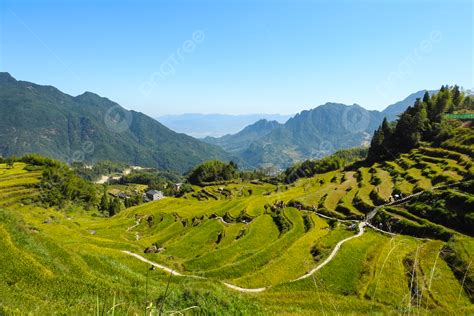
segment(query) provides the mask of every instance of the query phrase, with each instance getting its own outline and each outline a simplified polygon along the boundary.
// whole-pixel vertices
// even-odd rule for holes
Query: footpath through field
[[[372,211],[368,213],[364,221],[360,221],[358,225],[359,230],[357,234],[342,240],[338,242],[328,257],[321,263],[310,271],[300,277],[290,281],[291,282],[302,280],[311,276],[330,262],[337,254],[344,243],[353,239],[361,237],[365,232],[364,227],[368,226],[379,232],[395,235],[395,234],[383,231],[370,224],[370,221],[382,207],[386,206],[402,204],[426,191],[421,191],[397,200],[375,207]],[[129,251],[123,250],[122,252],[138,259],[175,276],[196,278],[201,279],[208,279],[204,277],[180,273],[172,269],[149,260],[140,255]],[[256,293],[263,292],[271,287],[253,288],[244,288],[221,281],[220,282],[228,288],[241,292],[248,293]],[[458,182],[453,184],[437,186],[430,189],[433,190],[456,185],[463,182]],[[227,224],[224,219],[220,217],[217,219]],[[344,222],[349,222],[346,220],[342,220],[334,218],[336,220]],[[329,219],[333,219],[328,216],[321,216]],[[317,215],[323,215],[318,213],[317,213]]]

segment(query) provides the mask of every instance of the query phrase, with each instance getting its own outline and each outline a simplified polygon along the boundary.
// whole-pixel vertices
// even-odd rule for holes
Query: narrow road
[[[268,289],[268,287],[258,288],[254,288],[252,289],[239,287],[228,283],[222,282],[223,284],[229,288],[242,292],[251,293],[257,293],[262,292]]]
[[[134,225],[127,228],[127,231],[130,231],[136,227],[138,227],[140,224],[141,219],[138,219]]]
[[[387,232],[377,228],[370,224],[369,221],[375,216],[379,209],[385,206],[405,203],[407,201],[412,198],[421,194],[426,191],[421,191],[407,196],[400,200],[394,201],[375,207],[371,212],[367,214],[365,221],[361,221],[358,225],[359,231],[357,234],[342,240],[338,242],[328,257],[320,264],[302,276],[290,281],[291,282],[302,280],[311,276],[330,262],[337,254],[343,244],[353,239],[361,237],[365,232],[364,227],[367,226],[383,233],[394,235],[393,233]],[[122,252],[138,259],[155,267],[171,274],[175,276],[196,278],[201,279],[209,279],[199,276],[182,274],[172,269],[149,260],[139,255],[129,251],[123,250]],[[244,288],[221,281],[220,282],[227,287],[234,290],[245,293],[260,293],[270,288],[271,287],[253,288]],[[433,190],[445,187],[453,186],[462,182],[459,183],[437,186],[430,189]],[[217,217],[215,218],[223,223],[227,224],[222,217]],[[331,218],[322,214],[316,213],[318,215],[325,218],[331,219]],[[347,220],[343,220],[335,219],[339,221],[348,222]],[[129,228],[129,230],[135,227],[135,225]]]
[[[151,265],[159,269],[171,274],[175,276],[184,277],[196,278],[201,279],[206,279],[208,278],[192,275],[188,275],[182,274],[172,269],[147,259],[142,256],[129,251],[123,250],[121,251],[126,254],[127,254],[136,258],[141,261]],[[244,288],[240,287],[221,281],[221,283],[228,287],[232,289],[240,292],[251,293],[256,293],[265,291],[265,290],[269,288]]]
[[[292,280],[292,282],[295,281],[301,280],[309,277],[319,270],[327,264],[333,259],[340,249],[342,245],[343,244],[348,241],[361,236],[364,234],[364,226],[367,224],[364,222],[360,222],[358,226],[359,230],[359,232],[355,235],[347,238],[338,242],[329,256],[320,264],[316,267],[314,268],[306,274],[296,279]]]
[[[421,191],[407,196],[401,199],[397,200],[384,204],[380,205],[376,207],[370,212],[366,215],[366,222],[370,221],[376,214],[379,210],[381,208],[385,206],[395,205],[402,204],[406,202],[412,198],[420,195],[426,191]],[[436,189],[434,188],[433,188],[431,189]]]
[[[139,255],[129,251],[123,250],[121,251],[126,254],[127,254],[136,258],[155,267],[171,274],[175,276],[186,276],[188,275],[184,275],[174,270],[159,264],[151,261]],[[188,276],[191,277],[196,277],[194,276]]]
[[[323,262],[313,269],[304,275],[298,278],[290,281],[292,282],[304,279],[309,277],[319,270],[331,261],[336,255],[340,249],[343,244],[348,241],[359,237],[364,234],[364,228],[366,224],[365,222],[360,222],[358,226],[359,232],[355,235],[347,238],[338,242],[334,248],[329,256]],[[151,261],[139,255],[132,252],[123,250],[122,252],[126,254],[130,255],[142,261],[162,270],[172,274],[176,276],[198,278],[203,279],[207,279],[207,278],[191,275],[185,275],[178,272],[174,270],[159,264]],[[262,292],[268,289],[270,287],[254,288],[244,288],[221,281],[222,284],[229,288],[240,292],[249,293],[257,293]]]
[[[360,222],[358,226],[359,232],[355,235],[347,238],[338,242],[332,251],[328,258],[326,258],[323,262],[313,269],[304,275],[296,279],[289,281],[292,282],[304,279],[309,277],[319,270],[331,261],[336,255],[340,249],[343,244],[348,241],[359,237],[364,234],[364,228],[367,222]],[[129,251],[123,250],[122,252],[126,254],[130,255],[136,258],[157,268],[176,276],[185,277],[197,278],[202,279],[206,279],[208,278],[192,275],[188,275],[182,274],[172,269],[167,267],[151,261],[139,255]],[[255,288],[244,288],[221,281],[220,282],[229,288],[240,292],[249,293],[257,293],[262,292],[270,288],[269,287]]]

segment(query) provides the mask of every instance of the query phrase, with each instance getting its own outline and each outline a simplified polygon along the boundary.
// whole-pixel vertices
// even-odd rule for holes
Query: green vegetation
[[[232,161],[228,164],[218,161],[209,161],[200,165],[193,170],[188,177],[188,181],[192,184],[197,185],[206,185],[214,183],[224,182],[236,179],[238,176],[237,169],[237,165]]]
[[[30,153],[36,153],[68,163],[81,162],[93,163],[104,160],[181,172],[187,172],[197,164],[210,159],[230,160],[230,156],[220,148],[197,140],[189,136],[173,132],[154,119],[139,112],[126,110],[113,101],[90,92],[74,97],[63,93],[54,87],[38,85],[30,82],[16,80],[7,73],[0,73],[0,138],[2,142],[0,149],[0,156],[24,155]]]
[[[422,142],[432,142],[438,145],[452,137],[454,133],[454,127],[443,114],[450,113],[466,108],[472,108],[472,102],[470,97],[465,97],[458,86],[450,87],[446,86],[442,86],[438,93],[431,96],[427,91],[422,99],[417,99],[414,105],[409,107],[400,117],[395,124],[391,124],[385,119],[380,127],[376,130],[372,139],[370,149],[368,155],[368,160],[373,161],[377,161],[391,158],[400,153],[408,152],[411,149],[419,147]]]
[[[61,163],[35,156],[3,159],[0,165],[0,313],[71,314],[141,314],[148,308],[157,315],[160,308],[167,314],[178,311],[185,313],[254,315],[265,314],[443,314],[470,315],[474,313],[473,294],[474,271],[472,266],[474,247],[472,232],[473,206],[473,162],[468,152],[472,149],[472,127],[453,122],[446,122],[450,130],[448,139],[423,140],[414,148],[388,159],[376,159],[345,166],[329,163],[306,163],[315,168],[289,183],[255,180],[252,174],[240,173],[235,165],[212,161],[197,167],[189,176],[189,182],[201,185],[179,197],[170,197],[125,208],[122,200],[110,198],[109,193],[128,190],[141,191],[161,176],[148,171],[132,173],[118,184],[107,187],[90,184]],[[150,265],[123,251],[130,252],[175,271],[171,277],[161,269],[150,270]],[[260,292],[244,293],[228,287],[223,282],[231,285]],[[367,217],[370,225],[358,231],[365,223]]]
[[[324,173],[342,168],[353,162],[364,159],[367,154],[367,148],[355,148],[351,149],[340,150],[329,156],[318,160],[307,160],[299,164],[297,164],[287,169],[284,173],[284,183],[290,183],[294,182],[300,178],[307,177],[313,177],[314,175]]]

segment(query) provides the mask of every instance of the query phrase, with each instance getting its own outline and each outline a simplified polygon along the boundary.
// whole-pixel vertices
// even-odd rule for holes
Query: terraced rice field
[[[428,312],[462,314],[474,314],[473,298],[471,290],[472,270],[466,269],[465,263],[472,261],[473,240],[466,231],[459,231],[454,227],[440,226],[453,236],[448,243],[441,238],[420,239],[400,231],[394,236],[367,228],[364,234],[343,244],[332,260],[310,277],[295,281],[325,260],[338,242],[357,233],[357,225],[349,221],[327,220],[324,216],[345,220],[360,220],[376,206],[392,201],[394,194],[409,195],[421,190],[430,190],[433,186],[461,182],[474,170],[469,157],[449,150],[421,148],[392,161],[355,170],[336,171],[301,180],[291,185],[238,183],[200,188],[182,198],[169,198],[128,209],[111,218],[102,218],[97,214],[75,211],[67,212],[44,208],[30,202],[37,191],[42,171],[27,171],[26,165],[17,163],[11,168],[0,164],[0,236],[0,263],[0,304],[7,311],[15,310],[50,311],[58,308],[69,313],[84,311],[93,312],[101,306],[111,306],[113,295],[122,304],[118,312],[138,312],[143,306],[144,296],[157,299],[162,295],[169,275],[162,271],[153,271],[153,278],[147,278],[147,264],[122,251],[129,251],[184,275],[172,277],[171,292],[165,307],[167,311],[195,306],[205,312],[254,314],[281,313],[366,313],[370,312],[397,313]],[[381,210],[380,214],[397,223],[405,221],[424,229],[438,224],[404,204]],[[263,290],[258,293],[241,293],[225,286],[224,282],[237,287]],[[153,245],[160,250],[156,253],[144,253],[145,249]],[[461,160],[451,159],[460,154]],[[378,226],[385,223],[373,221]]]

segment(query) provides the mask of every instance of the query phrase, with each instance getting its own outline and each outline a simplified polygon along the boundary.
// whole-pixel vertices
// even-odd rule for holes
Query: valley
[[[474,152],[473,1],[172,1],[22,1],[4,0],[0,6],[0,316],[35,315],[156,316],[226,315],[258,316],[343,315],[360,316],[474,316]]]
[[[200,187],[181,198],[168,198],[126,209],[110,219],[78,211],[58,211],[28,203],[38,192],[34,184],[40,182],[41,172],[24,163],[16,163],[11,167],[0,165],[0,205],[2,217],[2,264],[2,290],[8,311],[34,307],[15,304],[35,292],[51,296],[55,304],[42,305],[38,299],[31,300],[37,310],[94,311],[98,308],[112,308],[111,297],[124,306],[116,307],[116,312],[137,310],[142,300],[145,283],[149,282],[148,297],[160,297],[170,274],[171,297],[166,299],[165,310],[193,307],[208,311],[231,310],[227,304],[214,306],[213,299],[226,301],[244,313],[302,313],[320,309],[327,313],[357,312],[444,312],[468,314],[472,312],[472,270],[466,266],[472,258],[473,240],[471,231],[462,230],[462,217],[451,224],[425,213],[414,212],[412,204],[428,193],[453,195],[463,203],[471,203],[473,163],[469,156],[449,149],[421,147],[396,159],[353,169],[332,171],[286,184],[240,182]],[[44,279],[43,285],[30,286],[34,280],[11,278],[15,275],[29,275]],[[147,281],[145,273],[150,266],[158,267]],[[143,253],[151,244],[156,246],[156,253]],[[68,300],[81,300],[81,304],[67,307]],[[405,198],[393,203],[394,194],[401,194]],[[204,294],[211,288],[214,294],[211,299]],[[70,284],[75,284],[76,291],[70,292]],[[427,200],[425,206],[437,201]],[[276,304],[284,298],[286,304]],[[380,204],[394,204],[384,208]],[[14,286],[17,290],[6,290]]]

